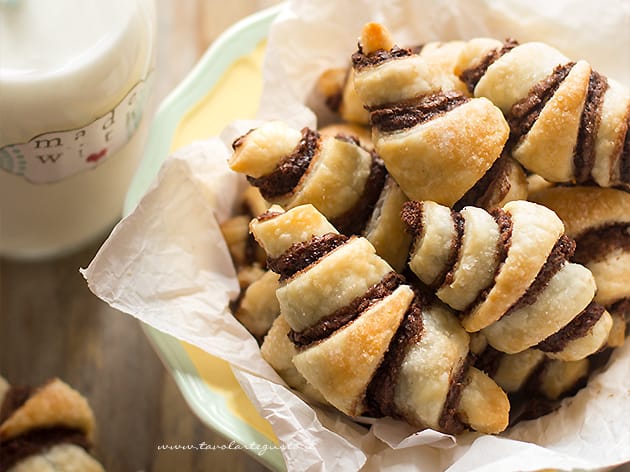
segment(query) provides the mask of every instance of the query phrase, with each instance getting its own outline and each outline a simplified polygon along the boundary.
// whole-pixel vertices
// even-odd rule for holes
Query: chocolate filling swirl
[[[503,316],[507,316],[511,313],[524,306],[534,304],[539,295],[547,286],[552,277],[560,270],[567,260],[572,257],[576,246],[574,240],[563,234],[558,240],[547,257],[546,261],[540,269],[534,280],[525,292],[506,312]]]
[[[368,385],[366,393],[366,400],[370,415],[376,417],[388,416],[393,417],[399,417],[395,403],[395,391],[401,366],[407,354],[409,347],[420,341],[423,331],[422,301],[417,295],[410,305],[398,329],[391,342],[382,362]]]
[[[618,250],[626,251],[630,251],[630,223],[619,223],[591,229],[577,237],[576,242],[575,261],[583,264],[600,261],[604,259],[610,254]]]
[[[394,272],[390,272],[378,283],[369,288],[365,294],[352,300],[348,305],[339,309],[333,313],[319,320],[316,324],[298,332],[291,330],[289,333],[289,337],[294,344],[301,347],[326,338],[339,329],[355,319],[372,305],[394,292],[404,281],[402,276]]]
[[[352,63],[355,70],[360,70],[369,67],[377,66],[385,62],[410,56],[416,54],[413,49],[396,46],[389,50],[379,49],[368,54],[365,54],[360,44],[359,43],[358,50],[351,57]]]
[[[511,244],[512,230],[513,227],[511,217],[507,212],[500,208],[495,208],[490,211],[498,226],[499,230],[499,236],[497,244],[497,264],[493,279],[488,286],[480,292],[476,299],[472,302],[468,308],[462,311],[461,316],[464,316],[480,304],[485,301],[492,288],[495,284],[495,280],[500,272],[505,261]]]
[[[491,51],[484,56],[478,65],[464,70],[460,75],[460,80],[466,84],[468,91],[472,94],[477,84],[487,71],[489,67],[501,57],[518,45],[518,42],[513,39],[509,38],[505,40],[503,47]]]
[[[61,427],[52,427],[50,428],[40,428],[27,431],[17,436],[8,439],[0,438],[0,472],[5,472],[22,460],[30,456],[38,454],[56,445],[63,444],[74,444],[87,450],[92,446],[83,431]],[[12,386],[6,393],[0,407],[0,424],[2,424],[24,405],[37,389],[32,387],[24,386]]]
[[[302,138],[293,152],[284,158],[272,172],[264,176],[257,178],[249,176],[247,178],[252,185],[259,188],[262,196],[267,200],[272,200],[277,197],[290,193],[297,185],[302,177],[306,172],[313,158],[319,150],[320,136],[317,131],[307,128],[302,128]]]
[[[508,178],[510,166],[509,157],[503,154],[499,159],[497,159],[480,180],[479,180],[452,206],[455,210],[459,211],[466,206],[475,206],[483,208],[491,208],[497,205],[510,191],[511,185]]]
[[[576,145],[574,151],[574,160],[575,178],[578,183],[584,183],[590,179],[592,170],[595,162],[595,146],[597,133],[601,119],[602,108],[604,95],[608,87],[607,78],[593,70],[590,76],[587,95],[582,113],[581,120]]]
[[[362,233],[373,211],[385,184],[387,172],[383,161],[372,151],[372,162],[370,172],[363,191],[356,204],[340,215],[332,219],[331,223],[342,233],[347,235],[360,234]]]
[[[370,123],[380,131],[385,132],[391,132],[410,128],[425,123],[442,115],[467,102],[470,99],[457,91],[442,91],[425,95],[399,103],[395,105],[389,105],[376,109],[372,109],[370,115]]]
[[[530,90],[527,96],[514,104],[506,117],[510,128],[510,137],[508,142],[508,146],[513,146],[517,144],[520,138],[528,133],[538,118],[547,103],[551,98],[574,66],[576,62],[570,62],[566,64],[557,66],[549,76],[534,85]]]
[[[307,241],[293,243],[283,254],[276,258],[267,258],[267,267],[274,272],[279,273],[281,281],[291,277],[296,273],[304,269],[346,242],[349,238],[341,234],[333,233],[328,233],[321,236],[316,236]]]
[[[534,347],[542,351],[551,353],[561,351],[572,341],[580,338],[588,334],[588,333],[601,317],[605,310],[603,306],[595,302],[591,302],[588,306],[569,323],[554,334],[542,341]]]

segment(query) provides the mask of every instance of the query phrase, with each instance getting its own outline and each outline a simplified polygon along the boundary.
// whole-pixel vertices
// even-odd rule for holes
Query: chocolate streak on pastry
[[[454,275],[457,268],[457,263],[460,257],[460,253],[463,241],[465,220],[460,213],[452,210],[451,213],[451,218],[455,228],[456,234],[451,243],[449,258],[447,262],[445,271],[437,277],[433,284],[435,289],[436,288],[450,285],[453,281]]]
[[[371,110],[370,117],[370,124],[382,132],[392,132],[411,128],[429,121],[442,115],[467,102],[470,99],[457,91],[441,91],[434,93],[425,95],[406,101],[376,109]]]
[[[422,216],[423,210],[423,203],[420,201],[409,201],[404,203],[401,212],[401,218],[405,225],[406,231],[414,237],[418,237],[421,235],[423,228],[423,220]]]
[[[314,237],[307,241],[294,243],[279,257],[267,259],[267,267],[274,272],[280,275],[280,280],[283,281],[316,262],[321,258],[346,242],[348,238],[342,234],[328,233],[321,236]]]
[[[603,314],[605,310],[603,306],[595,302],[592,302],[568,324],[555,333],[539,343],[534,347],[544,352],[557,352],[561,351],[567,346],[570,341],[581,338],[588,333]]]
[[[479,180],[454,204],[453,208],[458,211],[462,209],[466,206],[475,206],[483,208],[492,208],[508,194],[511,186],[508,179],[509,165],[508,157],[503,155],[493,163],[480,180]]]
[[[566,261],[572,257],[575,250],[575,241],[563,234],[558,240],[550,252],[545,262],[539,271],[532,283],[525,292],[508,310],[503,316],[507,316],[511,313],[520,308],[527,305],[532,305],[536,300],[538,296],[545,288],[553,276],[562,268]]]
[[[486,72],[489,67],[497,60],[519,44],[515,39],[508,38],[504,43],[502,48],[490,51],[481,61],[477,66],[464,70],[459,77],[466,85],[468,90],[472,95],[477,84]]]
[[[630,251],[630,223],[621,223],[619,224],[614,224],[599,228],[589,230],[576,238],[576,244],[575,261],[584,264],[591,262],[596,262],[602,260],[608,255],[617,250]]]
[[[398,380],[400,369],[410,347],[420,341],[424,328],[423,324],[422,307],[423,302],[420,297],[416,296],[410,305],[399,327],[390,344],[381,364],[367,387],[366,400],[370,415],[376,417],[389,416],[395,418],[399,417],[395,403],[395,391]]]
[[[5,421],[32,396],[35,390],[34,388],[26,386],[12,386],[6,393],[2,403],[0,406],[0,425]]]
[[[510,128],[510,137],[508,142],[508,146],[514,146],[522,136],[526,135],[532,127],[547,103],[552,97],[562,82],[568,75],[575,63],[576,62],[570,62],[566,64],[557,66],[549,76],[534,85],[529,91],[527,96],[513,105],[506,118]]]
[[[578,183],[586,182],[590,177],[595,161],[595,148],[596,138],[601,118],[604,94],[608,88],[608,83],[606,78],[595,71],[591,71],[587,94],[583,110],[576,145],[574,151],[574,160],[575,178]]]
[[[369,288],[363,296],[356,298],[346,306],[323,318],[314,325],[298,332],[291,330],[288,335],[292,342],[297,346],[301,347],[306,346],[314,342],[324,339],[340,328],[355,319],[372,305],[394,292],[404,281],[403,277],[394,272],[390,272],[378,283]]]
[[[458,414],[458,408],[463,389],[466,387],[466,374],[475,356],[469,354],[464,360],[457,371],[451,377],[448,391],[438,423],[441,430],[450,434],[457,434],[461,432],[465,429],[465,425],[461,420]]]
[[[452,240],[448,259],[445,264],[444,269],[429,286],[433,289],[437,289],[443,285],[451,283],[462,242],[464,230],[464,220],[460,213],[451,210],[451,217],[455,230],[455,236]],[[401,213],[401,220],[405,223],[407,231],[415,237],[419,237],[422,231],[422,220],[423,206],[422,202],[416,201],[409,201],[404,204]]]
[[[38,454],[56,445],[63,444],[73,444],[88,450],[92,446],[84,433],[78,430],[59,427],[40,429],[27,432],[9,440],[0,442],[0,472],[4,472],[10,469],[11,467],[27,457]]]
[[[374,67],[388,61],[402,58],[414,55],[415,53],[412,49],[395,46],[390,50],[379,49],[368,54],[364,54],[363,50],[360,44],[358,46],[358,51],[351,56],[353,66],[357,71],[367,67]]]
[[[320,136],[318,132],[307,128],[302,128],[302,138],[296,148],[290,155],[283,158],[276,168],[270,173],[259,178],[247,177],[248,181],[254,186],[259,188],[262,196],[267,200],[271,200],[282,195],[289,193],[296,187],[300,180],[307,170],[313,158],[319,150]]]
[[[489,286],[482,290],[477,297],[466,310],[463,310],[461,315],[463,316],[469,311],[473,310],[475,307],[484,302],[495,283],[496,278],[500,272],[507,256],[511,244],[512,228],[512,223],[510,215],[501,208],[495,208],[489,212],[493,217],[499,228],[499,236],[497,244],[497,261],[498,261],[493,279],[489,285]]]
[[[331,223],[342,233],[347,235],[360,234],[362,233],[373,211],[385,184],[387,172],[383,161],[372,151],[372,163],[369,175],[362,193],[356,204],[340,215],[331,220]]]

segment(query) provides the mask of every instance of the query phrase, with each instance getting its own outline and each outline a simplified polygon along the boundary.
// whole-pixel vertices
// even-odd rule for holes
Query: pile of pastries
[[[339,119],[318,129],[294,129],[281,122],[268,122],[235,140],[229,166],[246,177],[250,185],[243,195],[243,211],[221,225],[237,269],[242,290],[232,309],[237,318],[260,341],[262,355],[292,388],[313,402],[325,403],[352,417],[395,417],[415,426],[455,434],[467,430],[498,434],[515,421],[549,413],[562,398],[576,393],[612,349],[624,343],[630,312],[630,92],[618,83],[593,70],[585,60],[572,60],[545,43],[483,38],[407,47],[397,45],[384,25],[369,22],[361,31],[358,47],[346,68],[326,70],[317,84],[317,92]]]

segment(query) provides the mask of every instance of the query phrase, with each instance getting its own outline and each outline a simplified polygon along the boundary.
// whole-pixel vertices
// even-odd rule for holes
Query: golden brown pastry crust
[[[461,418],[466,418],[480,431],[491,433],[500,432],[507,424],[509,406],[505,393],[481,372],[470,371],[467,361],[468,337],[453,314],[444,305],[420,302],[413,291],[375,252],[373,247],[365,238],[353,237],[344,239],[340,246],[316,250],[323,239],[307,225],[309,221],[318,221],[315,216],[300,219],[306,226],[290,226],[287,222],[296,221],[293,214],[316,213],[313,206],[299,207],[284,212],[278,208],[272,208],[272,213],[252,222],[252,231],[263,247],[277,248],[276,238],[282,239],[286,254],[282,255],[283,260],[291,261],[300,254],[307,258],[308,264],[293,264],[294,268],[273,264],[281,273],[280,286],[276,293],[280,304],[281,320],[277,319],[263,346],[264,354],[277,369],[295,385],[303,385],[287,361],[294,348],[292,362],[300,375],[330,403],[345,414],[355,416],[374,411],[373,401],[416,426],[455,432],[459,430]],[[277,327],[286,322],[291,340],[297,345],[292,349],[286,343],[285,330]],[[381,368],[384,363],[394,369],[383,377]],[[393,392],[391,400],[386,393],[374,393],[381,387]],[[414,327],[407,325],[409,317],[414,317]],[[291,227],[291,232],[270,230]],[[309,340],[308,333],[319,333],[317,337]],[[485,418],[477,410],[487,408]],[[467,398],[463,405],[459,404],[460,396]],[[397,362],[391,355],[402,355]]]
[[[92,410],[83,396],[59,379],[54,379],[41,387],[19,408],[10,415],[0,426],[0,439],[6,440],[16,437],[30,430],[60,426],[78,430],[84,433],[90,441],[94,436],[95,422]]]
[[[544,347],[549,356],[564,360],[577,360],[596,352],[605,343],[612,324],[610,314],[601,307],[592,304],[596,288],[593,276],[587,267],[566,261],[572,255],[573,243],[564,234],[562,221],[547,207],[528,201],[511,201],[491,215],[484,210],[469,206],[458,212],[433,202],[408,202],[403,209],[403,219],[415,236],[409,266],[419,279],[434,290],[437,297],[452,307],[461,311],[461,323],[468,332],[482,332],[487,342],[499,351],[515,354],[550,340]]]
[[[454,70],[461,77],[476,77],[469,85],[475,97],[486,97],[503,111],[511,125],[511,139],[509,145],[513,156],[529,170],[552,182],[583,183],[593,181],[603,187],[621,186],[630,189],[630,175],[627,170],[627,148],[624,152],[630,120],[630,92],[617,82],[595,72],[585,60],[574,62],[549,45],[535,41],[506,48],[503,44],[484,38],[470,40],[463,48]]]
[[[399,131],[387,132],[373,128],[373,142],[378,153],[384,161],[387,168],[408,197],[415,200],[432,200],[442,204],[451,206],[461,198],[486,172],[499,157],[509,134],[508,126],[499,110],[485,99],[475,99],[467,102],[442,115],[411,128]]]

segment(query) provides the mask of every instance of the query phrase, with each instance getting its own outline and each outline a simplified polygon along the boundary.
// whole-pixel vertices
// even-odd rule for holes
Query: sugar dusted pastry
[[[286,211],[275,206],[252,222],[251,229],[256,239],[267,252],[269,267],[280,275],[280,286],[276,293],[282,317],[290,328],[288,335],[296,349],[292,362],[299,373],[331,404],[344,413],[353,416],[366,414],[391,416],[401,418],[418,427],[429,427],[442,431],[456,433],[467,427],[489,433],[499,432],[506,427],[509,407],[505,393],[487,376],[469,365],[469,338],[452,312],[439,302],[431,303],[423,299],[380,257],[366,238],[339,234],[327,219],[311,205],[301,205]],[[272,349],[272,339],[265,339],[265,350]]]
[[[298,131],[278,122],[269,122],[236,140],[230,165],[233,170],[246,174],[251,184],[258,187],[263,196],[271,202],[290,208],[307,203],[312,204],[328,218],[344,235],[366,234],[384,257],[399,270],[404,266],[410,239],[399,219],[402,203],[407,199],[394,180],[389,178],[381,160],[372,152],[361,146],[358,139],[348,134],[332,133],[321,134],[308,128]]]
[[[337,68],[325,70],[318,80],[317,87],[320,93],[325,99],[327,106],[334,112],[338,113],[341,119],[347,122],[363,125],[369,124],[369,113],[356,91],[354,81],[355,72],[351,64],[348,68]],[[466,45],[466,41],[452,41],[440,42],[436,41],[408,48],[410,59],[420,58],[434,70],[444,77],[445,86],[449,89],[456,90],[468,95],[467,87],[454,73],[455,64],[462,48]]]
[[[618,346],[624,342],[626,326],[630,316],[630,193],[617,189],[580,186],[560,187],[548,188],[532,194],[529,198],[554,210],[563,221],[568,235],[576,240],[575,260],[585,265],[593,274],[597,288],[595,300],[605,306],[613,317],[614,323],[612,332],[609,338],[609,345]]]
[[[591,272],[582,265],[569,262],[574,250],[574,242],[565,235],[562,221],[549,209],[529,201],[514,201],[490,212],[474,207],[466,207],[459,212],[431,201],[405,203],[402,216],[409,229],[415,236],[408,266],[422,282],[432,288],[441,300],[462,313],[461,322],[468,332],[482,331],[491,346],[503,352],[513,354],[532,348],[542,350],[549,356],[564,360],[578,360],[600,349],[606,342],[612,323],[610,315],[601,304],[593,302],[596,286]]]
[[[102,466],[87,452],[92,444],[95,426],[93,414],[86,400],[80,394],[58,379],[54,379],[37,388],[17,387],[9,387],[3,397],[0,409],[0,470],[11,472],[103,472]]]
[[[429,199],[450,206],[462,198],[486,173],[500,156],[509,135],[509,128],[500,110],[486,99],[471,98],[459,91],[451,72],[447,72],[435,61],[429,61],[410,50],[396,47],[384,26],[370,22],[363,28],[358,50],[353,56],[354,80],[357,93],[370,112],[372,138],[376,151],[383,160],[388,170],[408,197],[415,200]]]
[[[512,155],[529,170],[552,182],[573,182],[582,183],[593,181],[604,187],[619,186],[630,189],[630,93],[621,84],[594,71],[588,62],[581,60],[573,61],[549,45],[538,42],[519,44],[513,41],[502,42],[485,38],[470,40],[462,51],[455,72],[464,80],[475,97],[486,97],[503,111],[510,126],[510,146]]]

